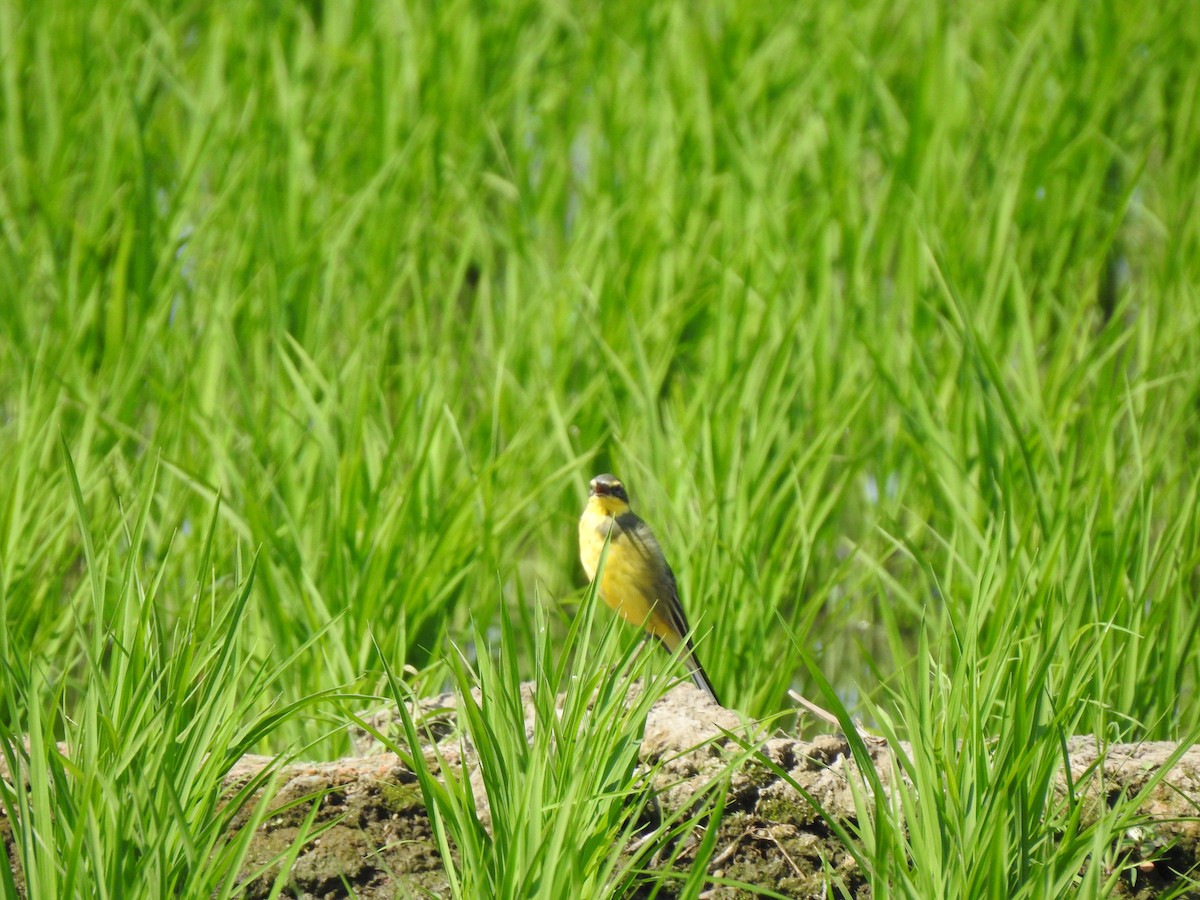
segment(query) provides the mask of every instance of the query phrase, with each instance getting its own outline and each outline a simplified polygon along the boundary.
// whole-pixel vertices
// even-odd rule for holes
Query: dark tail
[[[689,669],[693,680],[697,687],[704,692],[719,706],[723,706],[715,690],[703,669],[689,639],[687,643],[688,654],[684,660]]]

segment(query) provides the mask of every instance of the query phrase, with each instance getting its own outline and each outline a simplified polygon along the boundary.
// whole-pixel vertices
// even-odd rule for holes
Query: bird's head
[[[630,506],[626,490],[622,482],[611,474],[601,474],[590,480],[589,503],[598,506],[606,515],[615,516],[620,515],[629,510]]]

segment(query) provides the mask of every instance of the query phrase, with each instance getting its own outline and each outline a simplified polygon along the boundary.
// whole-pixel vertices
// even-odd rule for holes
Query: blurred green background
[[[36,719],[61,738],[84,705],[128,740],[118,715],[134,677],[113,675],[146,641],[159,648],[133,668],[149,683],[190,643],[196,680],[212,675],[206,640],[228,639],[238,662],[219,671],[218,689],[247,696],[246,717],[333,690],[373,690],[386,659],[426,692],[446,686],[445,653],[495,626],[505,605],[527,624],[537,603],[561,631],[583,595],[574,528],[592,474],[616,471],[673,561],[708,671],[729,704],[753,716],[788,708],[787,687],[815,691],[808,660],[857,716],[893,718],[901,737],[975,716],[984,733],[1024,727],[1024,698],[1043,695],[1074,714],[1059,730],[1131,739],[1181,737],[1197,726],[1200,436],[1200,20],[1190,2],[788,3],[169,3],[0,0],[0,656],[0,718],[10,746]],[[246,746],[332,757],[349,750],[336,715],[316,705],[291,710]],[[940,697],[928,719],[908,718],[924,689]],[[255,576],[232,624],[225,617],[257,557]],[[532,625],[517,648],[532,669]]]

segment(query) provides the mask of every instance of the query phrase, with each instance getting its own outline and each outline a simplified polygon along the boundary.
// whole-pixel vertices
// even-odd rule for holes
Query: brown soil
[[[316,801],[321,805],[311,827],[330,826],[304,847],[289,871],[292,895],[316,898],[355,896],[369,900],[407,896],[449,896],[444,870],[415,773],[364,731],[355,734],[357,756],[328,763],[296,764],[280,769],[272,803],[277,811],[258,827],[244,874],[258,873],[247,896],[266,897],[279,870],[278,855],[293,843]],[[844,737],[829,735],[807,742],[784,737],[763,739],[734,712],[719,708],[691,685],[680,685],[654,705],[647,720],[640,759],[647,765],[660,764],[653,780],[660,814],[682,809],[742,750],[724,731],[750,739],[825,811],[852,825],[856,815],[851,779],[860,779]],[[810,801],[761,761],[749,761],[732,774],[709,875],[765,886],[792,898],[828,897],[831,868],[846,894],[868,897],[866,877]],[[1120,887],[1123,896],[1145,898],[1161,895],[1196,866],[1200,823],[1195,819],[1200,793],[1200,746],[1187,749],[1140,807],[1146,820],[1126,833],[1124,843],[1131,876]],[[1100,805],[1140,790],[1178,748],[1173,744],[1109,745],[1101,761],[1096,741],[1079,737],[1067,743],[1075,792]],[[464,757],[455,726],[455,697],[446,695],[422,701],[413,711],[435,741],[445,763],[478,777],[477,762],[469,750]],[[892,751],[883,741],[869,742],[872,761],[885,788],[899,769]],[[242,785],[271,760],[247,756],[227,777],[230,790]],[[395,709],[370,715],[370,725],[388,735],[400,734]],[[9,824],[0,810],[0,834],[20,887],[21,880]],[[682,873],[689,869],[699,842],[699,833],[673,862]],[[736,897],[750,894],[714,884],[707,897]],[[436,767],[432,745],[421,750]],[[248,820],[245,811],[234,823],[239,828]],[[486,825],[489,816],[485,805],[478,812]]]

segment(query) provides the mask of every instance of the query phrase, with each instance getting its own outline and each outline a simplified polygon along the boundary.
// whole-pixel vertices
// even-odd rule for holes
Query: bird
[[[590,581],[595,581],[606,543],[608,548],[598,589],[599,597],[620,616],[659,640],[669,652],[674,652],[681,643],[686,647],[682,659],[696,685],[719,705],[720,701],[696,654],[690,635],[691,630],[679,597],[676,578],[649,526],[632,511],[625,486],[616,476],[605,473],[592,478],[589,487],[589,498],[579,523],[580,556],[583,567]]]

